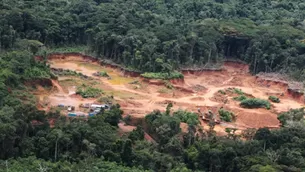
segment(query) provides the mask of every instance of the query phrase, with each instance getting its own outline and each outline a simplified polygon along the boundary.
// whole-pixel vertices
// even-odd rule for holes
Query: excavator
[[[204,121],[206,122],[210,122],[210,120],[215,120],[213,121],[217,124],[219,124],[222,122],[219,120],[215,119],[215,117],[211,110],[208,111],[208,113],[204,113],[204,111],[202,114],[200,108],[198,108],[199,117]]]

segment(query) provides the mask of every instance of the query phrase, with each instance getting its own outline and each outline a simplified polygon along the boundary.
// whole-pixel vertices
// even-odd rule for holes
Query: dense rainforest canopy
[[[305,60],[305,20],[305,3],[301,0],[259,0],[253,1],[245,0],[128,0],[15,0],[3,0],[0,4],[0,49],[10,49],[19,44],[20,39],[37,40],[48,46],[63,46],[84,45],[88,46],[89,52],[101,58],[105,58],[135,70],[150,72],[170,71],[174,69],[189,68],[198,68],[218,66],[225,59],[240,59],[249,63],[253,73],[279,71],[288,73],[299,79],[305,79],[303,67]]]
[[[59,116],[59,112],[46,112],[37,110],[35,97],[28,93],[32,88],[23,84],[38,79],[55,78],[46,63],[33,60],[35,55],[41,53],[41,47],[82,46],[89,47],[86,52],[124,65],[134,70],[145,72],[164,72],[184,68],[197,68],[217,66],[225,59],[239,59],[249,63],[253,73],[264,72],[285,72],[298,79],[305,79],[304,65],[305,61],[305,3],[301,0],[290,1],[286,0],[126,0],[0,0],[0,172],[27,171],[53,172],[95,171],[115,172],[160,171],[183,172],[197,171],[224,172],[298,172],[305,171],[305,136],[304,109],[297,109],[278,115],[282,126],[279,130],[259,129],[249,129],[242,132],[243,140],[236,135],[233,129],[227,129],[228,135],[223,137],[216,137],[211,124],[210,131],[196,130],[199,121],[191,112],[177,111],[170,115],[169,106],[165,113],[154,111],[145,117],[146,130],[155,140],[151,142],[144,140],[144,129],[140,126],[130,133],[122,136],[118,136],[118,122],[122,117],[122,112],[118,105],[87,121],[78,119],[69,120]],[[188,132],[183,133],[178,125],[185,121],[188,125]],[[58,119],[52,128],[49,123],[50,119]]]

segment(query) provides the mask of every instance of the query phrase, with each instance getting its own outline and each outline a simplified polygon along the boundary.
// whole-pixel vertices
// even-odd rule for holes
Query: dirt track
[[[292,97],[287,94],[287,88],[281,87],[277,85],[263,85],[257,82],[257,78],[248,74],[248,68],[245,64],[229,63],[224,63],[224,71],[202,71],[197,74],[185,74],[184,83],[172,84],[178,89],[168,89],[162,84],[151,84],[138,77],[124,77],[120,70],[101,66],[95,62],[91,62],[79,56],[68,56],[63,59],[54,59],[49,62],[52,68],[57,68],[68,69],[79,72],[83,74],[94,78],[92,82],[94,86],[103,89],[105,93],[113,95],[115,99],[121,106],[125,114],[129,114],[134,118],[142,118],[148,113],[155,109],[164,111],[168,102],[172,102],[174,105],[173,110],[184,109],[196,112],[198,107],[206,111],[210,109],[216,113],[219,108],[223,107],[234,112],[237,116],[236,122],[229,124],[223,124],[217,127],[218,132],[227,127],[235,127],[240,129],[266,127],[278,127],[279,123],[277,119],[277,113],[289,110],[291,108],[298,108],[302,107],[301,102],[295,101]],[[219,98],[217,94],[219,90],[223,90],[231,87],[238,88],[244,92],[257,98],[267,99],[270,94],[284,94],[281,98],[281,103],[277,104],[273,104],[272,110],[258,109],[244,109],[238,106],[238,102],[232,100],[232,97],[227,97],[228,102],[224,103],[220,101],[215,101]],[[76,77],[59,77],[59,82],[53,82],[53,86],[57,87],[57,91],[51,91],[48,95],[50,106],[56,106],[57,104],[64,103],[78,107],[82,103],[92,103],[96,101],[95,99],[83,99],[74,95],[76,86],[81,83],[89,84],[89,81],[83,80]],[[97,71],[105,71],[110,75],[112,79],[100,78],[91,76]],[[136,80],[139,81],[138,84],[131,84],[129,83]],[[186,90],[191,90],[192,92]]]

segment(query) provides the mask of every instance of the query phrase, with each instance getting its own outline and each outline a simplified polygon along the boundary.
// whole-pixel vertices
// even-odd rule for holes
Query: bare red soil
[[[115,67],[103,66],[95,59],[78,54],[55,54],[48,57],[51,67],[74,70],[93,77],[97,82],[96,86],[102,87],[105,92],[111,92],[114,96],[115,100],[121,105],[125,115],[128,114],[132,117],[135,125],[139,124],[146,114],[156,109],[164,111],[168,102],[172,102],[174,105],[173,110],[182,109],[197,112],[198,106],[204,111],[212,110],[216,115],[221,106],[233,112],[237,115],[237,121],[229,124],[224,123],[215,128],[220,133],[224,133],[224,128],[232,126],[239,129],[267,127],[273,128],[280,126],[277,118],[277,114],[288,110],[291,108],[299,108],[303,106],[302,100],[303,96],[288,90],[288,83],[277,81],[270,81],[260,77],[253,76],[249,74],[249,67],[245,64],[233,62],[225,62],[222,70],[212,71],[183,71],[185,78],[182,80],[171,80],[174,89],[171,90],[166,88],[163,81],[144,79],[135,74],[131,74],[135,77],[126,77],[125,72]],[[238,88],[252,97],[264,99],[268,99],[269,95],[276,95],[281,99],[281,103],[273,104],[272,110],[260,109],[245,109],[240,107],[237,101],[232,100],[234,95],[222,95],[217,91],[235,87],[233,88]],[[97,101],[93,99],[84,99],[70,95],[74,88],[61,86],[59,83],[53,81],[53,85],[57,87],[57,91],[53,91],[48,94],[51,107],[63,102],[71,104],[77,107],[82,103],[91,103]],[[99,70],[105,70],[113,79],[99,78],[91,75]],[[131,85],[130,81],[138,81],[137,85]],[[124,130],[130,130],[124,126]]]

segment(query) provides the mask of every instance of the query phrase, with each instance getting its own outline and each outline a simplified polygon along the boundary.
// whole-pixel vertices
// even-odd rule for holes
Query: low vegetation
[[[232,98],[237,101],[242,101],[247,99],[248,98],[244,95],[241,95],[237,97]]]
[[[220,119],[224,121],[229,122],[235,121],[236,118],[235,114],[222,108],[220,110],[219,108],[218,114],[219,112]]]
[[[38,79],[51,78],[51,76],[50,72],[46,70],[39,67],[32,67],[34,68],[27,69],[24,73],[26,79]]]
[[[278,119],[281,123],[282,126],[285,126],[289,124],[290,123],[297,122],[301,122],[301,124],[304,124],[305,121],[304,120],[305,113],[304,108],[299,108],[301,109],[292,109],[287,112],[282,112],[284,113],[279,114]]]
[[[97,101],[100,103],[107,104],[114,104],[115,102],[114,97],[112,96],[104,96],[100,97]]]
[[[103,77],[110,77],[106,71],[100,71],[96,73],[96,76]]]
[[[191,126],[195,126],[199,124],[200,123],[198,117],[199,116],[195,113],[190,112],[182,110],[179,110],[175,112],[174,111],[173,116],[176,117],[181,120],[181,122],[187,123],[187,124]]]
[[[269,101],[261,99],[255,98],[247,98],[249,99],[242,100],[240,104],[241,107],[248,108],[263,108],[270,109],[271,107],[271,105]]]
[[[234,92],[235,93],[239,95],[244,95],[245,94],[242,90],[237,88],[233,88]]]
[[[58,73],[59,75],[68,76],[78,76],[82,75],[82,73],[70,70],[63,70],[62,72]]]
[[[268,99],[272,102],[276,103],[280,103],[280,99],[278,97],[274,96],[269,96],[269,98]]]
[[[226,95],[226,92],[223,90],[218,90],[218,94],[219,93],[223,95]]]
[[[79,87],[78,86],[76,93],[76,94],[80,95],[84,98],[95,98],[99,97],[102,93],[102,90],[97,88],[94,88],[90,86],[83,85]]]
[[[52,70],[53,73],[58,76],[79,76],[83,78],[88,78],[88,77],[80,72],[77,72],[72,70],[66,69],[68,70],[60,69],[59,69]]]
[[[237,94],[241,96],[245,94],[241,89],[235,88],[227,88],[223,90],[218,90],[218,93],[225,95],[228,93],[233,94]]]
[[[86,46],[60,46],[56,47],[48,48],[44,50],[40,50],[38,53],[38,55],[44,55],[44,53],[50,54],[51,53],[84,53],[88,52],[88,47]]]
[[[174,72],[166,73],[157,73],[147,72],[140,75],[143,77],[149,79],[162,79],[166,80],[171,79],[177,79],[184,78],[183,74],[179,72],[175,72],[174,70]]]
[[[131,116],[132,115],[128,114],[126,116],[121,119],[126,123],[124,124],[130,125],[130,123],[132,119],[131,120]]]

